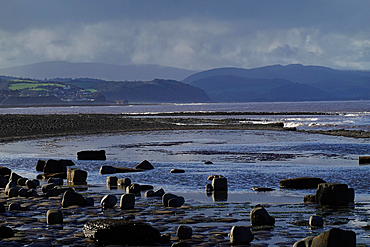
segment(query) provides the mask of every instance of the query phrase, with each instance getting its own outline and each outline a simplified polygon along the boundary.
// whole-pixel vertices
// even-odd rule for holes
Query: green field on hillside
[[[65,87],[65,85],[61,84],[39,83],[13,83],[9,85],[9,89],[12,90],[21,90],[25,89],[36,90],[45,90],[41,87],[52,86],[61,87]]]

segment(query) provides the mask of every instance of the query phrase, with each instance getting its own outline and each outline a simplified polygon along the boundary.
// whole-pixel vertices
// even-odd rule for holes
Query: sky
[[[125,65],[134,64],[153,64],[193,70],[203,70],[222,67],[254,68],[269,65],[280,64],[284,65],[291,64],[317,65],[340,69],[370,70],[370,0],[185,0],[1,0],[0,5],[0,68],[5,68],[49,61],[88,62]]]

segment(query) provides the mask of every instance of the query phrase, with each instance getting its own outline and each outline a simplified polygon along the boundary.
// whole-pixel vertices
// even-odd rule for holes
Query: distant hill
[[[73,85],[88,89],[93,89],[104,95],[107,100],[127,100],[130,102],[162,102],[166,103],[175,102],[189,103],[194,102],[210,102],[211,100],[204,91],[194,86],[173,80],[156,79],[149,81],[95,81],[83,79],[79,79],[68,82],[64,82],[64,83]]]
[[[211,99],[220,102],[237,102],[260,101],[292,101],[323,100],[351,100],[370,99],[370,72],[358,71],[342,71],[320,66],[306,66],[295,64],[286,66],[276,65],[252,69],[230,68],[223,68],[208,70],[194,74],[183,80],[185,82],[205,90]]]
[[[46,78],[50,79],[53,78],[82,78],[86,77],[112,81],[149,81],[156,78],[177,80],[181,81],[188,76],[196,72],[195,71],[156,65],[116,65],[100,63],[73,63],[58,61],[46,62],[8,68],[0,69],[0,75],[7,76],[29,78],[42,80]]]

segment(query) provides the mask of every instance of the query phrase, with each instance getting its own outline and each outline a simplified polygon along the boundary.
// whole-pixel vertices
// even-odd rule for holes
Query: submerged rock
[[[147,170],[154,169],[153,165],[149,162],[149,161],[145,160],[143,161],[136,166],[136,169],[140,169]]]
[[[154,245],[161,241],[161,235],[159,231],[148,224],[141,222],[125,220],[115,219],[99,219],[88,222],[84,225],[83,230],[84,236],[91,239],[96,241],[102,245]]]
[[[81,151],[77,152],[77,159],[80,160],[106,160],[106,154],[105,150],[88,150],[84,151]]]
[[[296,178],[281,180],[279,182],[279,186],[283,188],[305,189],[315,188],[317,188],[318,184],[322,183],[326,183],[325,181],[320,178],[308,177],[303,177],[301,178]]]
[[[322,183],[318,185],[315,200],[316,203],[321,205],[336,206],[345,206],[354,201],[354,190],[350,188],[347,187],[349,186],[345,184],[333,183]]]

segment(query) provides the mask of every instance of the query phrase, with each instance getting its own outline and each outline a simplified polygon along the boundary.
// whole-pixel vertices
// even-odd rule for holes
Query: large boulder
[[[73,168],[69,168],[67,172],[67,181],[75,183],[86,183],[86,181],[88,173],[85,171],[81,169]]]
[[[0,225],[0,236],[1,240],[3,238],[10,238],[14,236],[14,233],[12,229],[11,228],[4,225]]]
[[[51,209],[47,211],[47,224],[63,224],[63,214],[61,210],[57,209]]]
[[[230,243],[233,245],[249,244],[254,238],[254,236],[251,232],[249,228],[244,226],[233,226],[230,233]]]
[[[46,162],[45,160],[38,160],[36,166],[36,171],[41,172],[43,172]]]
[[[127,193],[129,194],[123,194],[121,197],[120,204],[120,208],[123,209],[133,209],[135,205],[135,195],[131,193]]]
[[[112,208],[116,205],[117,201],[117,197],[113,195],[105,195],[101,200],[101,204],[102,208]]]
[[[275,224],[275,219],[271,216],[268,213],[265,208],[259,205],[258,205],[250,211],[250,218],[252,226],[261,226],[265,225],[272,226]]]
[[[88,150],[84,151],[79,151],[77,154],[77,159],[80,160],[106,160],[106,154],[105,150]]]
[[[67,207],[76,205],[77,206],[84,206],[85,202],[85,198],[80,194],[75,192],[72,190],[66,190],[68,191],[64,192],[62,200],[62,207]]]
[[[325,181],[320,178],[308,177],[303,177],[301,178],[296,178],[280,180],[279,182],[279,186],[283,188],[305,189],[315,188],[317,188],[318,184],[322,183],[326,183]]]
[[[126,187],[126,193],[132,193],[139,196],[141,195],[141,187],[140,185],[136,183],[134,183],[130,184],[130,185]]]
[[[315,237],[314,238],[310,247],[355,247],[356,245],[356,236],[355,232],[342,230],[338,228],[334,228]]]
[[[336,206],[344,206],[354,201],[354,193],[353,189],[349,189],[347,185],[346,184],[332,183],[322,183],[318,185],[316,193],[315,200],[316,203],[321,205]]]
[[[15,183],[16,184],[17,184],[19,179],[22,178],[23,178],[23,177],[14,172],[12,172],[10,176],[9,181],[11,181]]]
[[[100,174],[112,174],[116,173],[116,168],[111,166],[101,166],[100,170]]]
[[[137,169],[147,170],[154,169],[153,165],[150,162],[146,160],[144,160],[135,167]]]
[[[83,230],[85,237],[89,238],[96,241],[101,245],[127,245],[131,246],[144,245],[154,245],[161,241],[161,236],[159,231],[148,224],[141,222],[132,221],[117,219],[99,219],[88,222],[84,225]]]
[[[60,160],[49,159],[46,163],[43,169],[43,172],[46,173],[65,173],[67,172],[66,165]]]
[[[214,177],[212,181],[212,185],[213,191],[226,191],[228,190],[227,183],[227,179],[224,177],[220,178]]]
[[[5,188],[5,187],[8,183],[8,178],[2,175],[0,175],[0,188]]]
[[[177,229],[177,230],[176,234],[179,239],[191,239],[193,231],[191,227],[186,225],[180,225]]]
[[[180,207],[184,204],[185,200],[184,197],[175,195],[170,193],[167,193],[162,196],[162,200],[163,206],[168,207]]]

